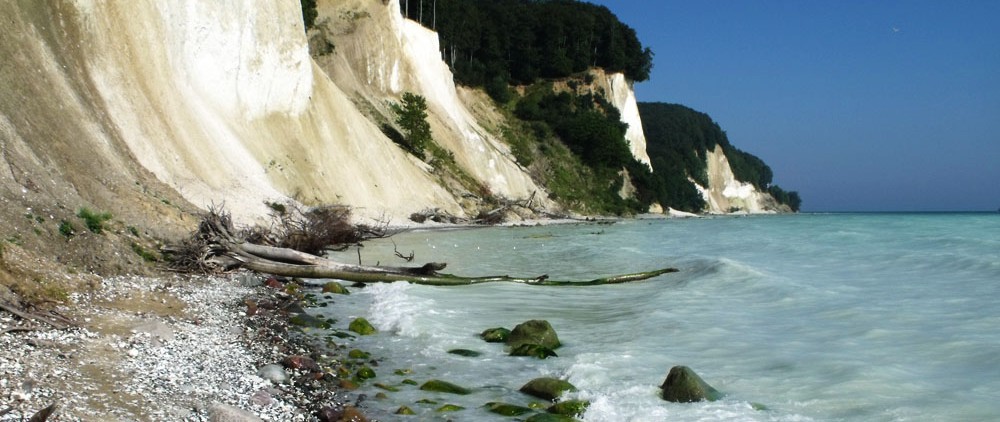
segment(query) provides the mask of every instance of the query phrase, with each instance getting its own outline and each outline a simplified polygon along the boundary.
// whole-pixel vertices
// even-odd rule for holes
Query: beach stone
[[[682,403],[702,401],[716,401],[724,395],[704,381],[692,370],[685,366],[674,366],[669,372],[667,377],[661,386],[662,398],[667,401]]]
[[[419,387],[420,390],[454,394],[463,395],[471,394],[471,390],[446,381],[438,380],[429,380]]]
[[[542,320],[529,320],[516,326],[511,332],[505,343],[510,347],[515,348],[523,344],[536,344],[554,350],[561,346],[561,344],[555,331],[548,321]]]
[[[212,422],[262,422],[264,421],[254,414],[242,409],[232,406],[220,403],[213,403],[208,407],[209,421]]]
[[[526,407],[500,402],[488,402],[485,406],[489,412],[505,416],[519,416],[528,413],[534,412],[534,410]]]
[[[350,294],[348,290],[344,286],[338,282],[334,281],[331,281],[323,285],[322,289],[322,293],[328,293],[346,295]]]
[[[300,370],[317,371],[321,371],[321,369],[317,363],[312,359],[308,357],[300,355],[291,355],[284,358],[281,363],[286,368]]]
[[[259,390],[251,396],[250,401],[252,403],[259,406],[265,407],[269,406],[274,403],[274,400],[272,394],[265,390]]]
[[[541,377],[530,381],[520,388],[520,392],[542,399],[551,401],[556,399],[561,396],[564,392],[570,392],[577,391],[576,387],[567,381],[549,377]]]
[[[548,413],[558,414],[568,416],[575,416],[582,415],[590,405],[590,402],[585,400],[566,400],[554,404],[547,409]]]
[[[537,344],[522,344],[513,348],[510,353],[510,356],[523,356],[534,357],[540,359],[545,359],[548,357],[559,357],[555,352],[548,348]]]
[[[289,382],[290,378],[289,376],[282,366],[277,364],[271,364],[263,366],[259,369],[257,375],[262,378],[270,381],[275,384],[280,384]]]
[[[349,330],[358,334],[363,335],[370,335],[376,333],[376,329],[363,317],[355,318],[349,325]]]
[[[273,277],[270,277],[265,280],[264,284],[268,287],[276,289],[282,289],[284,286],[284,284],[280,282],[280,281]]]
[[[159,347],[165,342],[173,341],[175,337],[173,328],[162,321],[156,320],[150,320],[134,328],[135,332],[149,333],[151,340],[151,345],[154,347]]]
[[[505,342],[509,336],[511,331],[509,329],[501,327],[485,329],[480,335],[481,338],[487,342],[496,343],[501,343]]]

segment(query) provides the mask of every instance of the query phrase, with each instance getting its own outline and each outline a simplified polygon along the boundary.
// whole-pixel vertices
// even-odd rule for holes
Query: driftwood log
[[[625,283],[649,279],[663,274],[677,271],[674,267],[642,272],[605,277],[584,281],[566,281],[550,280],[547,275],[532,277],[513,277],[506,275],[479,277],[466,277],[440,273],[447,265],[443,263],[429,263],[421,266],[405,267],[355,265],[340,262],[292,249],[251,243],[238,236],[232,225],[231,218],[225,213],[213,211],[203,217],[198,231],[187,244],[168,252],[183,256],[176,262],[182,262],[187,269],[196,268],[206,270],[244,268],[258,272],[296,278],[329,278],[361,283],[406,281],[417,284],[441,286],[469,285],[491,282],[510,282],[534,285],[557,286],[586,286]]]

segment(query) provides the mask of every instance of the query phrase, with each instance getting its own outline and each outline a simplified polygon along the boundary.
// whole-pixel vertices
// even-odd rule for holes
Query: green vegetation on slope
[[[550,83],[540,82],[528,88],[525,95],[517,99],[513,108],[515,117],[527,123],[533,135],[543,146],[538,151],[546,160],[549,170],[545,182],[555,199],[560,200],[578,211],[617,214],[632,214],[645,211],[650,203],[642,194],[647,188],[646,184],[638,184],[640,199],[621,198],[618,193],[623,183],[620,171],[626,169],[633,182],[651,174],[646,166],[635,159],[630,152],[625,136],[627,125],[621,122],[619,111],[601,95],[557,92]],[[564,148],[553,148],[556,143],[563,144]],[[565,156],[567,148],[573,157]]]
[[[753,184],[760,191],[769,192],[781,203],[788,205],[794,211],[798,211],[801,201],[797,192],[787,192],[775,185],[771,185],[773,172],[762,160],[731,145],[724,131],[706,114],[678,104],[654,103],[639,103],[639,111],[647,141],[647,150],[655,173],[662,176],[667,187],[667,197],[660,203],[684,210],[700,210],[704,203],[697,191],[687,180],[688,176],[703,186],[707,186],[706,160],[707,152],[721,145],[737,180]]]
[[[599,67],[611,72],[623,72],[630,80],[641,81],[648,79],[652,66],[652,52],[640,43],[634,30],[623,23],[606,7],[570,0],[533,1],[529,0],[493,0],[487,1],[457,0],[415,1],[399,0],[403,14],[439,32],[444,57],[460,82],[467,85],[485,87],[492,95],[505,92],[501,89],[506,85],[532,84],[540,78],[563,78],[592,67]]]

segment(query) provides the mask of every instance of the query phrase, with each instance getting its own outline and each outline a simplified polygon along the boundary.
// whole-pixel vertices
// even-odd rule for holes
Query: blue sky
[[[709,114],[725,130],[734,146],[761,157],[773,169],[776,183],[803,196],[803,211],[944,211],[997,210],[1000,205],[1000,1],[921,1],[917,0],[781,1],[689,0],[683,1],[591,0],[609,8],[624,22],[635,29],[641,41],[655,52],[651,80],[635,85],[638,101],[679,103]]]

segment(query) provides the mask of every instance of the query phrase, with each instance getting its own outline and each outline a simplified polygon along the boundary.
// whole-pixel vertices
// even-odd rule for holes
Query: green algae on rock
[[[555,331],[549,322],[544,320],[529,320],[516,326],[510,333],[505,343],[510,347],[515,348],[523,344],[536,344],[554,350],[561,346],[561,344]]]
[[[463,395],[471,394],[471,390],[446,381],[438,380],[430,380],[420,386],[420,390],[454,394]]]
[[[566,400],[554,404],[546,410],[551,413],[569,416],[578,416],[583,414],[589,406],[591,402],[584,400]]]
[[[509,356],[523,356],[534,357],[540,359],[545,359],[549,357],[558,357],[558,355],[552,350],[546,347],[536,344],[522,344],[512,349]]]
[[[702,401],[714,401],[723,397],[723,394],[708,384],[703,380],[692,370],[685,366],[673,366],[669,372],[667,377],[661,386],[661,390],[662,398],[667,401],[682,403]]]
[[[358,317],[351,322],[349,326],[349,330],[363,336],[368,335],[374,334],[378,331],[363,317]]]
[[[542,399],[551,401],[557,399],[565,392],[577,391],[576,387],[567,381],[549,377],[540,377],[530,381],[520,388],[520,392]]]
[[[505,416],[519,416],[528,413],[534,412],[534,410],[530,408],[502,402],[488,402],[485,406],[489,412]]]
[[[480,335],[481,338],[487,342],[496,343],[505,343],[511,332],[509,329],[501,327],[485,329]]]

